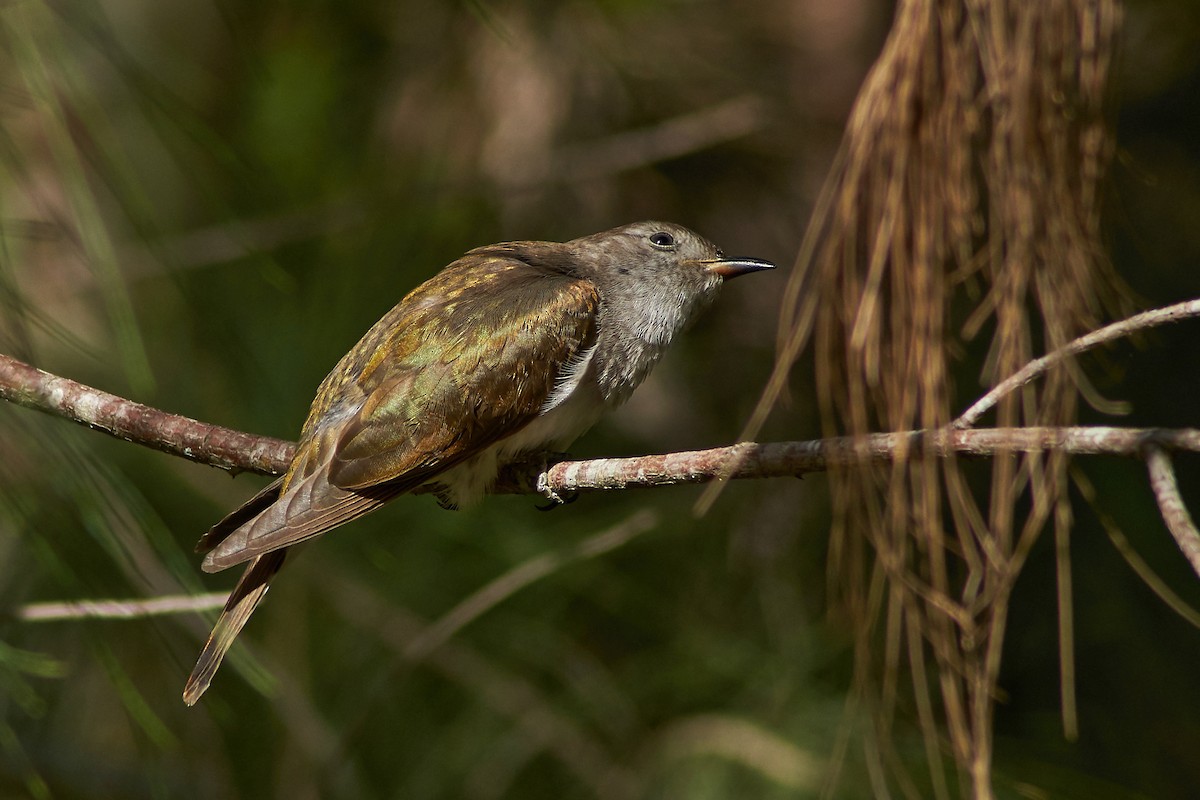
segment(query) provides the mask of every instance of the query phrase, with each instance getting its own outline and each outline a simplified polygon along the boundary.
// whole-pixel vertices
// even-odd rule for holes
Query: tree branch
[[[1192,317],[1200,316],[1200,298],[1161,308],[1150,310],[1119,321],[1089,333],[1048,354],[1030,362],[1020,370],[998,384],[963,413],[953,424],[955,428],[969,428],[1004,396],[1029,383],[1069,357],[1097,346],[1132,334],[1138,331]]]
[[[234,472],[246,471],[269,475],[282,474],[287,468],[295,449],[294,443],[263,436],[253,435],[164,412],[35,368],[9,356],[0,354],[0,397],[21,406],[61,417],[140,445]]]
[[[650,487],[687,483],[702,483],[717,479],[738,479],[794,476],[827,470],[831,466],[871,462],[888,463],[900,457],[915,458],[929,451],[943,458],[953,453],[969,457],[989,457],[1008,452],[1058,451],[1076,455],[1106,455],[1139,458],[1148,442],[1170,450],[1200,452],[1200,429],[1147,429],[1103,427],[1032,427],[964,430],[915,431],[873,434],[862,438],[846,437],[807,441],[770,443],[745,443],[709,449],[625,458],[608,458],[556,464],[548,470],[546,484],[557,491],[572,492]],[[526,493],[525,477],[505,473],[495,489],[495,493]]]
[[[1152,489],[1167,527],[1176,540],[1178,545],[1198,576],[1200,576],[1200,535],[1181,497],[1170,458],[1166,451],[1155,444],[1151,444],[1146,447],[1145,456]]]
[[[931,452],[943,457],[953,453],[970,457],[986,457],[1005,452],[1059,451],[1079,455],[1107,455],[1141,458],[1148,444],[1169,450],[1200,452],[1200,429],[1143,429],[1104,427],[1066,427],[920,431],[875,434],[859,438],[848,437],[799,442],[745,443],[711,449],[634,457],[561,462],[546,470],[546,485],[558,492],[579,492],[706,482],[714,480],[794,476],[826,470],[830,465],[889,461]],[[295,448],[294,443],[219,427],[155,409],[34,368],[8,356],[0,355],[0,397],[26,407],[56,415],[144,446],[228,470],[278,475],[286,470]],[[493,491],[500,494],[533,493],[539,473],[527,467],[504,470]]]

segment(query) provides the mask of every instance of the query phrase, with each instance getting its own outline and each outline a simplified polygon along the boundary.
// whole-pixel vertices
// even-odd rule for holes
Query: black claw
[[[540,511],[552,511],[562,506],[570,504],[579,499],[579,493],[575,491],[568,491],[561,494],[551,491],[552,493],[547,504],[534,507]]]

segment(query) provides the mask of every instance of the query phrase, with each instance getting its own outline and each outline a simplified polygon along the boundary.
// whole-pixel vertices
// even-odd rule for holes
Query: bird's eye
[[[670,234],[666,232],[659,232],[652,234],[649,238],[651,244],[658,248],[667,250],[674,249],[676,243],[674,237]]]

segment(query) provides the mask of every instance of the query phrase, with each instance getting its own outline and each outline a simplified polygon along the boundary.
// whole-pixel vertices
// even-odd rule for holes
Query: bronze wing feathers
[[[595,342],[599,297],[593,284],[504,250],[470,252],[408,295],[364,336],[321,384],[292,465],[278,490],[278,499],[247,522],[252,511],[236,511],[226,519],[243,523],[235,528],[223,520],[200,543],[214,548],[203,564],[207,571],[219,570],[312,537],[363,514],[405,491],[410,491],[520,429],[538,415],[565,365]],[[266,489],[246,504],[262,508],[272,493]]]

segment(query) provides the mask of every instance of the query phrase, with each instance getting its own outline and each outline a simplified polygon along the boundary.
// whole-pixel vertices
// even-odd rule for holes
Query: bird
[[[284,563],[290,548],[373,511],[402,493],[432,492],[444,508],[462,508],[480,501],[504,466],[546,453],[561,453],[606,412],[624,404],[678,334],[715,300],[723,281],[776,266],[756,258],[726,258],[714,244],[684,226],[647,220],[564,242],[511,241],[474,248],[406,295],[369,330],[320,383],[287,472],[213,526],[197,543],[207,573],[249,562],[221,612],[185,686],[183,700],[191,707],[207,690],[224,657]]]

